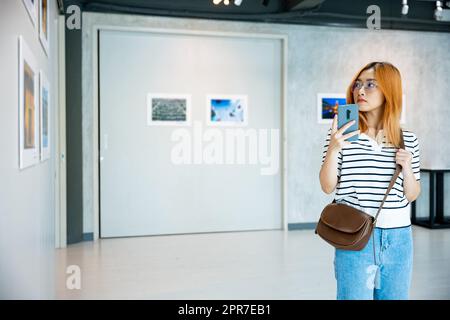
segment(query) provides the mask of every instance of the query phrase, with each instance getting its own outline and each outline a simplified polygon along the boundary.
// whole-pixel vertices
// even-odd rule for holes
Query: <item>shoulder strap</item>
[[[385,195],[380,206],[381,207],[379,207],[374,219],[373,224],[375,224],[382,208],[388,195],[390,192],[402,169],[400,165],[397,164],[396,166],[396,170],[391,180]],[[405,149],[403,134],[403,132],[404,131],[400,130],[400,147],[401,149]]]

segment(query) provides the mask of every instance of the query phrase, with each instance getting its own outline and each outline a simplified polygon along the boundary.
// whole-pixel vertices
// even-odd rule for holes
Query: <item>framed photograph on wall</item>
[[[36,26],[37,14],[37,1],[40,1],[38,0],[22,0],[26,8],[32,22],[33,26]]]
[[[206,124],[214,126],[247,126],[248,122],[248,97],[245,95],[223,95],[211,94],[207,96],[207,103],[206,114],[207,119]]]
[[[331,124],[335,114],[337,114],[337,106],[346,104],[346,95],[339,93],[317,93],[317,119],[319,124]]]
[[[39,141],[38,136],[39,132],[38,101],[38,82],[37,63],[31,51],[21,36],[19,36],[19,124],[19,169],[26,168],[39,162]]]
[[[40,88],[40,125],[40,158],[42,162],[50,158],[50,88],[48,80],[45,75],[41,69],[39,78]]]
[[[147,98],[147,125],[190,125],[191,99],[191,95],[179,94],[166,94],[148,93]]]
[[[42,45],[47,56],[48,56],[49,46],[49,20],[48,16],[49,10],[49,0],[36,0],[34,1],[39,1],[39,38]]]

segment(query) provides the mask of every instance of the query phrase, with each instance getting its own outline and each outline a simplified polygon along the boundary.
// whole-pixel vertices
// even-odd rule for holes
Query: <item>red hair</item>
[[[371,69],[374,69],[375,77],[378,87],[383,93],[385,100],[383,107],[383,116],[382,114],[383,129],[388,142],[400,148],[400,119],[402,107],[402,91],[401,76],[399,70],[389,62],[371,62],[365,66],[356,74],[347,90],[346,101],[349,104],[354,104],[353,85],[363,71]],[[363,133],[368,129],[366,113],[359,111],[359,128]]]

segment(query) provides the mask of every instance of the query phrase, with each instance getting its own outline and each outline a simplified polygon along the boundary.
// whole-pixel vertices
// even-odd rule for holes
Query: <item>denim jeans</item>
[[[409,298],[409,292],[412,274],[413,252],[412,230],[410,225],[406,227],[384,229],[382,228],[374,228],[374,234],[370,238],[365,248],[360,251],[352,251],[337,249],[335,251],[334,266],[337,283],[337,300],[405,300]],[[374,264],[373,243],[373,237],[375,241],[376,262]]]

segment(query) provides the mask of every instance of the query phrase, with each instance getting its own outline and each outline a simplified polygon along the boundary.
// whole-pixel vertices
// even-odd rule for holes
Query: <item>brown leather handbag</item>
[[[375,217],[353,207],[340,203],[334,201],[326,206],[323,210],[314,232],[327,242],[336,248],[340,249],[358,251],[362,250],[367,244],[370,236],[376,223],[379,214],[388,195],[401,171],[401,166],[397,165],[396,170],[390,182],[389,186],[377,212]],[[401,141],[400,146],[404,150],[403,132],[400,133]]]

